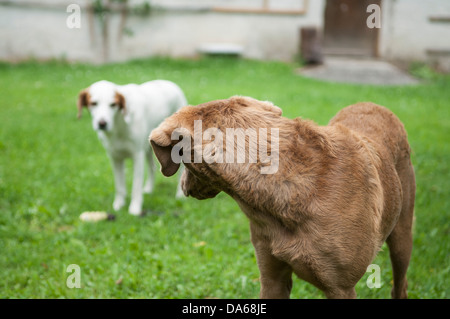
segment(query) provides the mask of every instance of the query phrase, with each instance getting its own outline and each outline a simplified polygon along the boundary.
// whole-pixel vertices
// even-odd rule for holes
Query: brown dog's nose
[[[101,120],[98,122],[98,126],[100,130],[105,130],[107,127],[107,122],[103,120]]]

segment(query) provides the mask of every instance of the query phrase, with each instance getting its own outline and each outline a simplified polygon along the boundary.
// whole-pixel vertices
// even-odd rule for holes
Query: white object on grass
[[[103,220],[112,220],[116,217],[112,214],[108,214],[107,212],[97,211],[93,211],[95,212],[83,212],[80,216],[80,220],[84,221],[85,222],[97,222]]]

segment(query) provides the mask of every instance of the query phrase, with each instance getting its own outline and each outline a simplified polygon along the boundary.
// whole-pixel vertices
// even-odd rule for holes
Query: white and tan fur
[[[187,103],[184,93],[177,85],[169,81],[161,80],[154,80],[139,85],[135,84],[120,85],[107,81],[100,81],[93,84],[79,93],[78,102],[78,117],[81,117],[83,106],[88,109],[92,117],[92,125],[107,153],[112,163],[115,182],[115,198],[113,204],[114,210],[119,210],[126,204],[126,186],[124,160],[130,157],[133,161],[133,181],[129,214],[138,215],[142,214],[143,194],[152,192],[154,184],[154,166],[152,150],[148,143],[148,134],[168,116]],[[145,167],[146,159],[148,163],[148,176],[144,187]],[[177,197],[183,195],[178,186]]]

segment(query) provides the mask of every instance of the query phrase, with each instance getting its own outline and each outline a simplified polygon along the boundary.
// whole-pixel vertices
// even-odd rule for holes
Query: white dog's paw
[[[116,211],[120,210],[125,204],[125,200],[122,198],[116,198],[113,203],[113,209]]]
[[[129,213],[136,216],[140,216],[142,213],[142,209],[141,205],[133,204],[132,203],[129,207]]]

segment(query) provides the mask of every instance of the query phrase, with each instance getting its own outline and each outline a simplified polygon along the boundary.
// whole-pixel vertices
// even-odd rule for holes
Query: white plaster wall
[[[257,59],[290,60],[298,53],[299,43],[299,29],[303,26],[315,26],[320,27],[323,23],[323,0],[311,0],[306,15],[223,13],[209,11],[183,10],[156,11],[147,17],[129,16],[125,25],[133,32],[131,36],[119,34],[120,14],[111,14],[109,24],[109,61],[119,61],[153,55],[165,55],[177,57],[195,56],[200,45],[207,43],[233,43],[243,46],[243,56]],[[98,20],[90,21],[84,5],[86,1],[59,0],[56,7],[40,7],[0,6],[0,60],[22,60],[30,57],[40,59],[63,58],[82,61],[102,62],[102,44],[100,24]],[[66,25],[66,20],[70,13],[66,12],[66,4],[79,2],[82,6],[81,29],[69,29]]]
[[[204,10],[179,10],[156,11],[147,17],[129,16],[125,25],[132,31],[133,36],[119,35],[120,14],[114,14],[110,17],[108,50],[109,61],[121,61],[129,59],[154,55],[165,55],[177,57],[187,57],[196,55],[198,47],[206,43],[232,43],[241,45],[244,49],[243,54],[247,58],[278,60],[291,60],[299,51],[299,29],[303,26],[323,27],[324,8],[326,0],[309,0],[307,13],[303,15],[221,13]],[[101,30],[98,18],[94,21],[89,20],[86,6],[89,0],[14,0],[15,5],[4,5],[8,0],[0,0],[0,60],[21,60],[30,58],[43,59],[60,58],[98,63],[103,62]],[[382,9],[382,26],[380,32],[379,51],[381,57],[391,59],[414,60],[426,60],[426,49],[450,49],[450,23],[429,22],[429,16],[450,15],[450,0],[383,0]],[[79,3],[82,9],[81,29],[70,29],[65,25],[68,14],[65,9],[69,3]],[[198,7],[207,9],[212,0],[197,1],[179,0],[154,0],[156,4],[166,4],[173,9],[183,3],[196,3]],[[135,4],[143,0],[129,0]],[[28,4],[24,8],[16,3]]]
[[[152,15],[149,20],[133,17],[130,24],[134,33],[133,37],[126,37],[123,42],[121,56],[133,55],[133,56],[145,54],[145,52],[173,56],[191,56],[197,54],[197,49],[204,43],[233,43],[243,46],[245,57],[260,59],[290,60],[298,53],[299,43],[299,31],[302,26],[321,26],[323,22],[322,7],[323,1],[316,1],[310,7],[306,15],[236,14],[209,12],[169,12]]]
[[[96,43],[91,43],[89,35],[89,30],[84,23],[80,29],[69,29],[66,24],[67,15],[65,6],[53,8],[37,8],[29,7],[25,8],[16,6],[0,6],[0,60],[17,61],[32,58],[41,59],[64,58],[83,61],[95,61],[95,51],[98,50]],[[82,16],[82,21],[87,19]]]
[[[380,50],[381,56],[391,59],[412,60],[424,60],[427,58],[426,49],[450,49],[450,23],[434,22],[429,21],[429,16],[450,16],[450,0],[383,0],[382,9],[382,24],[380,38]]]

